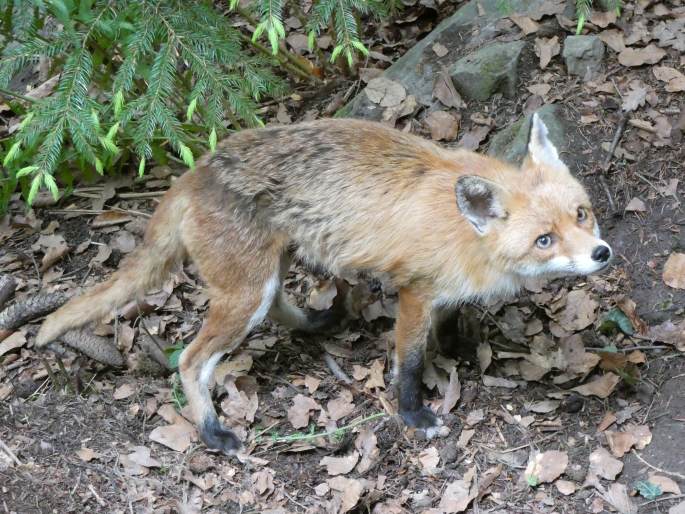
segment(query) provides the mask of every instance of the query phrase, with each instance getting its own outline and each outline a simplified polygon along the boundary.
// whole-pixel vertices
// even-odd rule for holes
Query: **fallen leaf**
[[[342,500],[339,508],[337,511],[338,514],[344,514],[356,506],[364,490],[364,485],[360,480],[347,478],[341,476],[337,476],[330,479],[327,482],[331,489],[338,492],[341,499]]]
[[[685,351],[685,320],[684,320],[677,324],[673,323],[670,319],[658,325],[650,328],[647,335],[650,339],[668,344],[673,345],[680,351]]]
[[[647,208],[645,204],[640,198],[634,197],[629,202],[626,206],[625,209],[626,212],[647,212]]]
[[[306,375],[304,379],[304,383],[307,388],[308,392],[311,394],[315,392],[318,388],[321,382],[321,380],[317,378],[313,377],[309,375]]]
[[[618,53],[622,52],[626,47],[623,32],[619,30],[615,29],[609,29],[601,32],[598,35],[601,41],[603,42],[613,50]]]
[[[483,342],[478,344],[477,351],[477,355],[480,367],[481,373],[484,373],[490,365],[492,361],[492,348],[488,342]]]
[[[334,280],[324,280],[311,290],[307,301],[308,306],[316,310],[323,311],[332,307],[334,299],[337,295],[337,288]]]
[[[445,392],[445,395],[442,407],[442,414],[444,415],[448,414],[457,403],[459,401],[461,393],[461,386],[459,381],[458,374],[455,366],[450,373],[449,383]]]
[[[615,458],[604,448],[599,448],[590,453],[589,460],[590,463],[588,473],[588,478],[596,477],[600,477],[611,481],[615,480],[616,476],[623,470],[623,462]]]
[[[127,474],[132,475],[139,475],[143,476],[148,474],[151,467],[160,467],[161,465],[158,461],[150,456],[151,452],[150,448],[143,446],[137,446],[133,448],[133,452],[127,455],[120,455],[119,460],[123,466]]]
[[[350,414],[354,410],[353,393],[346,389],[342,389],[337,398],[330,400],[327,404],[327,410],[330,420],[336,421]]]
[[[626,48],[618,54],[618,59],[620,64],[631,67],[636,66],[640,66],[644,64],[655,64],[665,57],[666,53],[663,49],[659,48],[655,44],[651,44],[646,47],[634,49],[635,48]]]
[[[557,409],[560,405],[560,401],[556,400],[544,400],[542,401],[534,402],[526,405],[526,410],[537,413],[548,413],[553,411]]]
[[[625,112],[632,112],[645,104],[647,96],[647,89],[640,81],[633,81],[630,85],[630,89],[623,95],[622,106],[622,110]]]
[[[442,493],[439,508],[444,513],[449,514],[462,512],[466,510],[473,499],[477,496],[478,492],[477,487],[472,487],[472,482],[475,475],[475,468],[473,468],[464,475],[464,479],[460,480],[456,480],[448,484]]]
[[[530,18],[525,16],[512,15],[508,17],[523,31],[524,35],[528,35],[537,32],[539,29],[539,24]]]
[[[565,480],[557,480],[554,484],[558,491],[565,496],[571,495],[571,494],[575,493],[577,489],[577,485],[573,482]]]
[[[647,425],[636,425],[632,424],[626,426],[624,430],[619,432],[607,430],[605,433],[610,450],[614,456],[620,458],[632,448],[643,449],[651,442],[652,435]]]
[[[466,421],[467,426],[473,426],[481,422],[485,416],[484,411],[481,407],[480,409],[475,409],[470,412],[467,416]]]
[[[584,290],[574,290],[569,292],[566,298],[566,305],[557,321],[564,329],[573,332],[583,330],[592,324],[596,319],[596,311],[599,305],[592,295]]]
[[[466,149],[467,150],[476,150],[489,134],[492,129],[492,127],[485,125],[477,125],[462,135],[458,142],[457,147]]]
[[[319,463],[320,466],[325,466],[329,475],[334,476],[349,473],[356,465],[359,460],[359,453],[353,450],[350,454],[343,457],[336,457],[326,456],[321,459]]]
[[[301,394],[297,394],[293,399],[293,405],[288,410],[287,417],[294,428],[303,428],[308,426],[310,417],[309,411],[314,410],[320,410],[321,406],[314,400]]]
[[[127,383],[120,386],[114,390],[113,395],[114,400],[119,400],[127,398],[131,396],[135,393],[135,389],[132,384]]]
[[[253,377],[247,376],[235,377],[231,375],[227,375],[224,380],[224,387],[228,395],[221,401],[221,409],[229,420],[240,421],[245,420],[250,423],[254,421],[254,418],[258,408],[258,398],[256,389],[256,381]]]
[[[449,51],[445,46],[438,42],[436,42],[432,47],[433,52],[439,57],[443,57],[449,53]]]
[[[524,474],[527,483],[534,487],[543,483],[553,482],[565,471],[568,465],[568,453],[561,451],[553,450],[541,453],[535,451],[529,460],[529,462]]]
[[[663,494],[670,493],[677,495],[681,495],[681,491],[679,485],[675,481],[668,477],[654,473],[649,473],[649,482],[653,484],[658,486],[661,490]]]
[[[431,111],[424,121],[429,128],[431,133],[431,138],[434,140],[440,140],[451,141],[455,139],[458,133],[459,123],[458,119],[453,115],[444,111]]]
[[[606,493],[602,494],[602,498],[611,505],[621,514],[637,514],[638,510],[636,505],[631,501],[625,485],[618,483],[612,483]]]
[[[598,426],[597,430],[600,432],[604,431],[617,421],[616,415],[612,412],[607,412],[602,420]]]
[[[458,109],[463,107],[466,105],[458,92],[457,92],[451,77],[449,73],[446,69],[442,69],[436,76],[433,86],[432,97],[438,99],[445,107]]]
[[[99,454],[89,448],[84,447],[76,451],[77,456],[84,462],[89,462],[94,459],[99,457]]]
[[[69,248],[62,236],[58,235],[52,236],[41,236],[40,240],[46,240],[50,237],[50,244],[46,247],[44,256],[41,261],[40,271],[43,272],[47,271],[51,266],[60,260],[69,252]]]
[[[545,69],[548,65],[553,57],[559,54],[561,50],[558,35],[551,38],[535,38],[535,52],[539,59],[540,68]]]
[[[383,372],[385,368],[385,364],[383,359],[375,359],[371,365],[369,372],[368,378],[364,386],[367,389],[375,389],[373,388],[385,389],[385,384],[383,376]]]
[[[434,474],[440,459],[439,453],[436,447],[430,447],[423,450],[419,455],[418,459],[423,469],[423,474]]]
[[[319,496],[325,496],[330,490],[330,488],[327,483],[321,483],[314,487],[315,493]]]
[[[368,98],[374,103],[380,104],[381,107],[392,107],[400,104],[406,96],[406,91],[403,85],[399,83],[383,77],[378,77],[369,81],[365,91]]]
[[[466,448],[469,442],[475,433],[475,429],[463,429],[461,432],[457,442],[457,447],[462,448]]]
[[[110,247],[118,250],[122,253],[126,254],[131,252],[135,249],[136,245],[135,237],[129,232],[125,230],[120,230],[115,237],[110,240]]]
[[[26,336],[23,332],[17,331],[12,333],[7,337],[0,343],[0,357],[12,351],[20,348],[24,346],[26,342]]]
[[[681,253],[672,253],[667,260],[664,266],[664,269],[662,277],[665,284],[675,289],[685,289],[685,254]]]
[[[685,75],[682,73],[671,67],[661,66],[652,67],[652,71],[655,77],[659,80],[667,83],[665,88],[667,92],[676,92],[685,91]]]
[[[364,473],[369,470],[379,457],[380,451],[377,445],[377,437],[370,428],[363,428],[359,433],[355,441],[355,446],[361,457],[356,469],[357,473]]]
[[[488,387],[500,387],[504,388],[513,389],[518,387],[518,383],[508,379],[500,377],[496,377],[488,375],[483,375],[482,377],[484,385]]]
[[[610,395],[621,380],[619,376],[609,372],[587,383],[570,389],[579,393],[584,396],[595,396],[601,398],[606,398]]]
[[[197,434],[193,426],[186,422],[157,427],[150,433],[149,438],[151,440],[179,452],[184,452],[190,445],[192,441],[197,439]]]
[[[97,215],[93,220],[90,227],[94,229],[127,223],[133,220],[132,216],[127,213],[119,211],[106,211]]]
[[[254,490],[261,496],[267,495],[274,491],[275,487],[273,482],[274,472],[271,468],[267,468],[258,471],[252,474],[251,478]]]

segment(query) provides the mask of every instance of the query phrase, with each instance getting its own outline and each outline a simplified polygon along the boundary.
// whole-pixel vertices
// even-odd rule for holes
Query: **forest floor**
[[[208,302],[195,269],[190,264],[138,304],[92,328],[95,334],[112,338],[127,361],[125,371],[106,366],[66,348],[38,351],[33,344],[40,319],[3,335],[0,345],[0,512],[123,512],[396,513],[507,512],[518,513],[685,512],[685,288],[685,212],[683,208],[683,101],[685,57],[671,45],[639,66],[620,58],[621,47],[642,48],[668,40],[660,26],[685,17],[683,2],[659,3],[642,1],[626,7],[620,19],[596,12],[585,29],[609,42],[602,75],[587,83],[568,76],[563,61],[526,20],[503,18],[503,32],[548,49],[553,58],[543,70],[531,50],[514,99],[500,97],[450,110],[460,122],[457,132],[441,144],[452,147],[467,144],[487,151],[491,136],[534,107],[555,102],[575,129],[571,169],[589,189],[605,237],[617,254],[609,270],[598,276],[540,284],[511,302],[465,307],[444,338],[453,342],[430,353],[424,378],[429,405],[441,414],[446,429],[432,441],[404,427],[395,414],[390,359],[396,294],[378,280],[346,277],[344,283],[294,267],[285,285],[296,302],[323,310],[342,292],[351,297],[358,316],[341,335],[300,337],[267,321],[250,335],[242,349],[218,365],[214,393],[220,413],[245,441],[245,451],[238,459],[207,452],[187,419],[177,375],[166,370],[145,350],[153,337],[172,356],[198,332]],[[73,294],[106,278],[139,242],[151,213],[179,171],[159,165],[142,180],[124,177],[77,188],[68,198],[26,212],[18,197],[0,224],[0,274],[13,276],[18,287],[8,306],[46,290]],[[461,4],[420,0],[392,21],[369,27],[366,42],[372,51],[360,69],[323,87],[299,84],[289,98],[265,104],[262,115],[274,124],[329,116]],[[431,138],[425,111],[398,118],[396,126]],[[563,40],[574,28],[561,16],[543,18]],[[311,58],[301,44],[302,28],[292,20],[287,44]],[[622,137],[608,162],[607,150],[618,130]],[[0,111],[0,133],[10,125],[12,117]]]

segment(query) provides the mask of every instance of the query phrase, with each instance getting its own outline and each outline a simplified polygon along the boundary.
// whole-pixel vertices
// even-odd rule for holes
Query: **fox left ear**
[[[500,186],[493,182],[478,176],[462,176],[456,182],[455,189],[458,206],[464,216],[474,227],[479,234],[485,234],[493,220],[506,218],[507,214],[501,202],[502,191]]]
[[[544,123],[540,118],[537,113],[533,113],[532,122],[528,147],[528,157],[535,165],[545,165],[557,168],[566,169],[566,165],[560,159],[556,148],[552,142],[548,139],[548,130]]]

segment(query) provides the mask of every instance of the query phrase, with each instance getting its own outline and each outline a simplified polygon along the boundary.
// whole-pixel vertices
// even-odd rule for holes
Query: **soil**
[[[1,363],[0,382],[7,394],[0,406],[0,441],[12,449],[21,466],[0,464],[0,507],[7,513],[53,512],[336,512],[331,496],[314,488],[331,478],[319,463],[324,456],[341,457],[353,452],[358,433],[350,429],[335,437],[283,442],[273,439],[298,433],[285,416],[296,394],[306,394],[324,407],[344,390],[353,392],[354,410],[338,421],[338,428],[365,419],[394,405],[393,390],[365,389],[361,380],[345,385],[331,372],[322,357],[326,343],[340,349],[335,359],[348,376],[384,356],[391,337],[392,319],[383,316],[369,321],[358,319],[339,337],[301,337],[267,322],[248,338],[271,344],[252,351],[253,363],[246,376],[255,378],[259,403],[253,424],[243,422],[251,458],[245,462],[208,452],[197,439],[182,453],[149,440],[152,429],[166,425],[157,408],[178,398],[178,385],[174,375],[162,376],[141,365],[142,354],[136,344],[128,355],[129,371],[114,370],[67,350],[62,353],[37,351],[32,345],[37,323],[25,327],[28,344]],[[538,382],[518,381],[516,390],[483,385],[475,350],[477,341],[490,341],[496,349],[516,347],[502,330],[503,310],[466,310],[443,338],[455,343],[441,349],[457,359],[462,398],[450,414],[442,416],[448,435],[432,440],[405,428],[393,415],[374,419],[363,424],[376,436],[379,453],[368,470],[346,476],[369,483],[352,513],[428,512],[437,507],[448,483],[461,479],[474,465],[480,474],[498,465],[502,468],[485,495],[475,500],[467,512],[588,512],[597,505],[598,491],[588,486],[567,497],[549,483],[531,489],[520,481],[531,451],[562,450],[570,457],[564,478],[582,485],[587,472],[589,454],[607,441],[597,427],[606,414],[631,408],[630,422],[649,425],[653,440],[638,456],[628,453],[620,480],[631,489],[657,467],[685,488],[685,360],[682,353],[666,346],[620,336],[610,340],[598,334],[599,320],[581,333],[587,346],[599,349],[608,344],[642,348],[647,357],[635,380],[624,380],[608,399],[567,395],[553,414],[538,416],[529,427],[512,421],[514,415],[531,415],[526,406],[564,388],[545,378]],[[580,283],[600,300],[600,312],[607,312],[622,294],[636,302],[638,315],[649,325],[682,319],[685,292],[664,285],[661,275],[666,258],[673,252],[685,250],[685,217],[681,183],[675,197],[659,192],[672,179],[682,179],[683,152],[679,145],[655,147],[649,136],[628,125],[620,144],[637,157],[633,160],[615,159],[603,187],[601,166],[606,155],[596,142],[611,141],[621,116],[615,98],[593,105],[596,95],[566,76],[559,56],[550,68],[552,89],[568,123],[577,127],[569,144],[576,153],[563,157],[589,190],[606,239],[611,243],[617,257],[606,274]],[[52,221],[72,249],[86,241],[94,243],[81,253],[70,252],[58,265],[60,273],[51,286],[62,285],[70,290],[99,282],[114,270],[122,255],[116,248],[105,262],[92,264],[100,243],[110,245],[120,229],[91,229],[92,214],[64,215],[66,205],[89,209],[89,200],[73,196],[58,206],[36,210],[36,219],[25,215],[16,201],[10,214],[12,233],[0,250],[0,272],[8,271],[19,280],[18,298],[36,293],[46,276],[37,273],[32,246]],[[191,266],[174,293],[180,304],[158,308],[146,321],[168,343],[190,341],[200,325],[205,305],[198,300]],[[460,114],[468,131],[470,114],[487,113],[499,129],[516,120],[525,111],[526,85],[540,79],[534,54],[525,54],[520,98],[469,104]],[[287,105],[294,120],[323,111],[336,95],[358,90],[361,83],[346,78],[323,97],[301,87],[310,100]],[[297,267],[286,282],[290,292],[302,304],[324,278]],[[662,91],[649,69],[618,67],[610,58],[612,79],[623,85],[636,78]],[[157,463],[134,472],[122,462],[138,446],[150,448]],[[156,199],[121,201],[114,197],[105,204],[148,215],[154,210]],[[550,328],[546,313],[526,295],[510,304]],[[640,513],[665,512],[680,500],[634,498]],[[424,450],[436,448],[440,458],[438,473],[425,473],[418,459]],[[366,290],[367,305],[377,300],[392,305],[394,294],[372,282]],[[647,212],[627,212],[623,209],[634,196],[645,200]],[[579,285],[577,281],[559,281],[549,287],[554,296]],[[477,430],[466,448],[456,448],[463,429]],[[507,360],[496,360],[487,374],[505,376]],[[431,26],[451,11],[445,8],[423,19]],[[597,123],[582,125],[580,116],[591,111],[600,115]],[[469,427],[467,417],[482,408],[485,419]],[[305,375],[322,381],[311,394],[303,382]],[[133,393],[117,401],[112,393],[127,384]],[[683,108],[675,96],[660,104],[669,110]],[[429,134],[417,121],[407,121],[417,133]],[[89,460],[77,453],[85,447],[97,454]],[[274,471],[264,487],[260,485],[263,470]],[[427,397],[433,402],[443,398],[435,389]],[[217,407],[226,392],[216,387]],[[385,362],[385,384],[390,384],[389,364]],[[139,183],[132,191],[148,191],[150,187]],[[403,36],[397,24],[388,33]],[[398,41],[387,53],[402,51]],[[425,7],[414,7],[419,20]],[[139,215],[135,223],[139,226],[148,218]],[[132,325],[140,336],[140,322]]]

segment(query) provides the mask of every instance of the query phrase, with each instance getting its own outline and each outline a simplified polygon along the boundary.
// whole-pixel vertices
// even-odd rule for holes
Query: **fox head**
[[[598,272],[607,266],[612,256],[612,249],[600,236],[600,231],[587,193],[559,157],[557,150],[548,137],[547,127],[534,113],[527,153],[520,170],[506,169],[490,178],[473,175],[461,176],[456,185],[457,202],[462,214],[472,225],[492,260],[500,265],[503,270],[523,277],[581,275]]]

